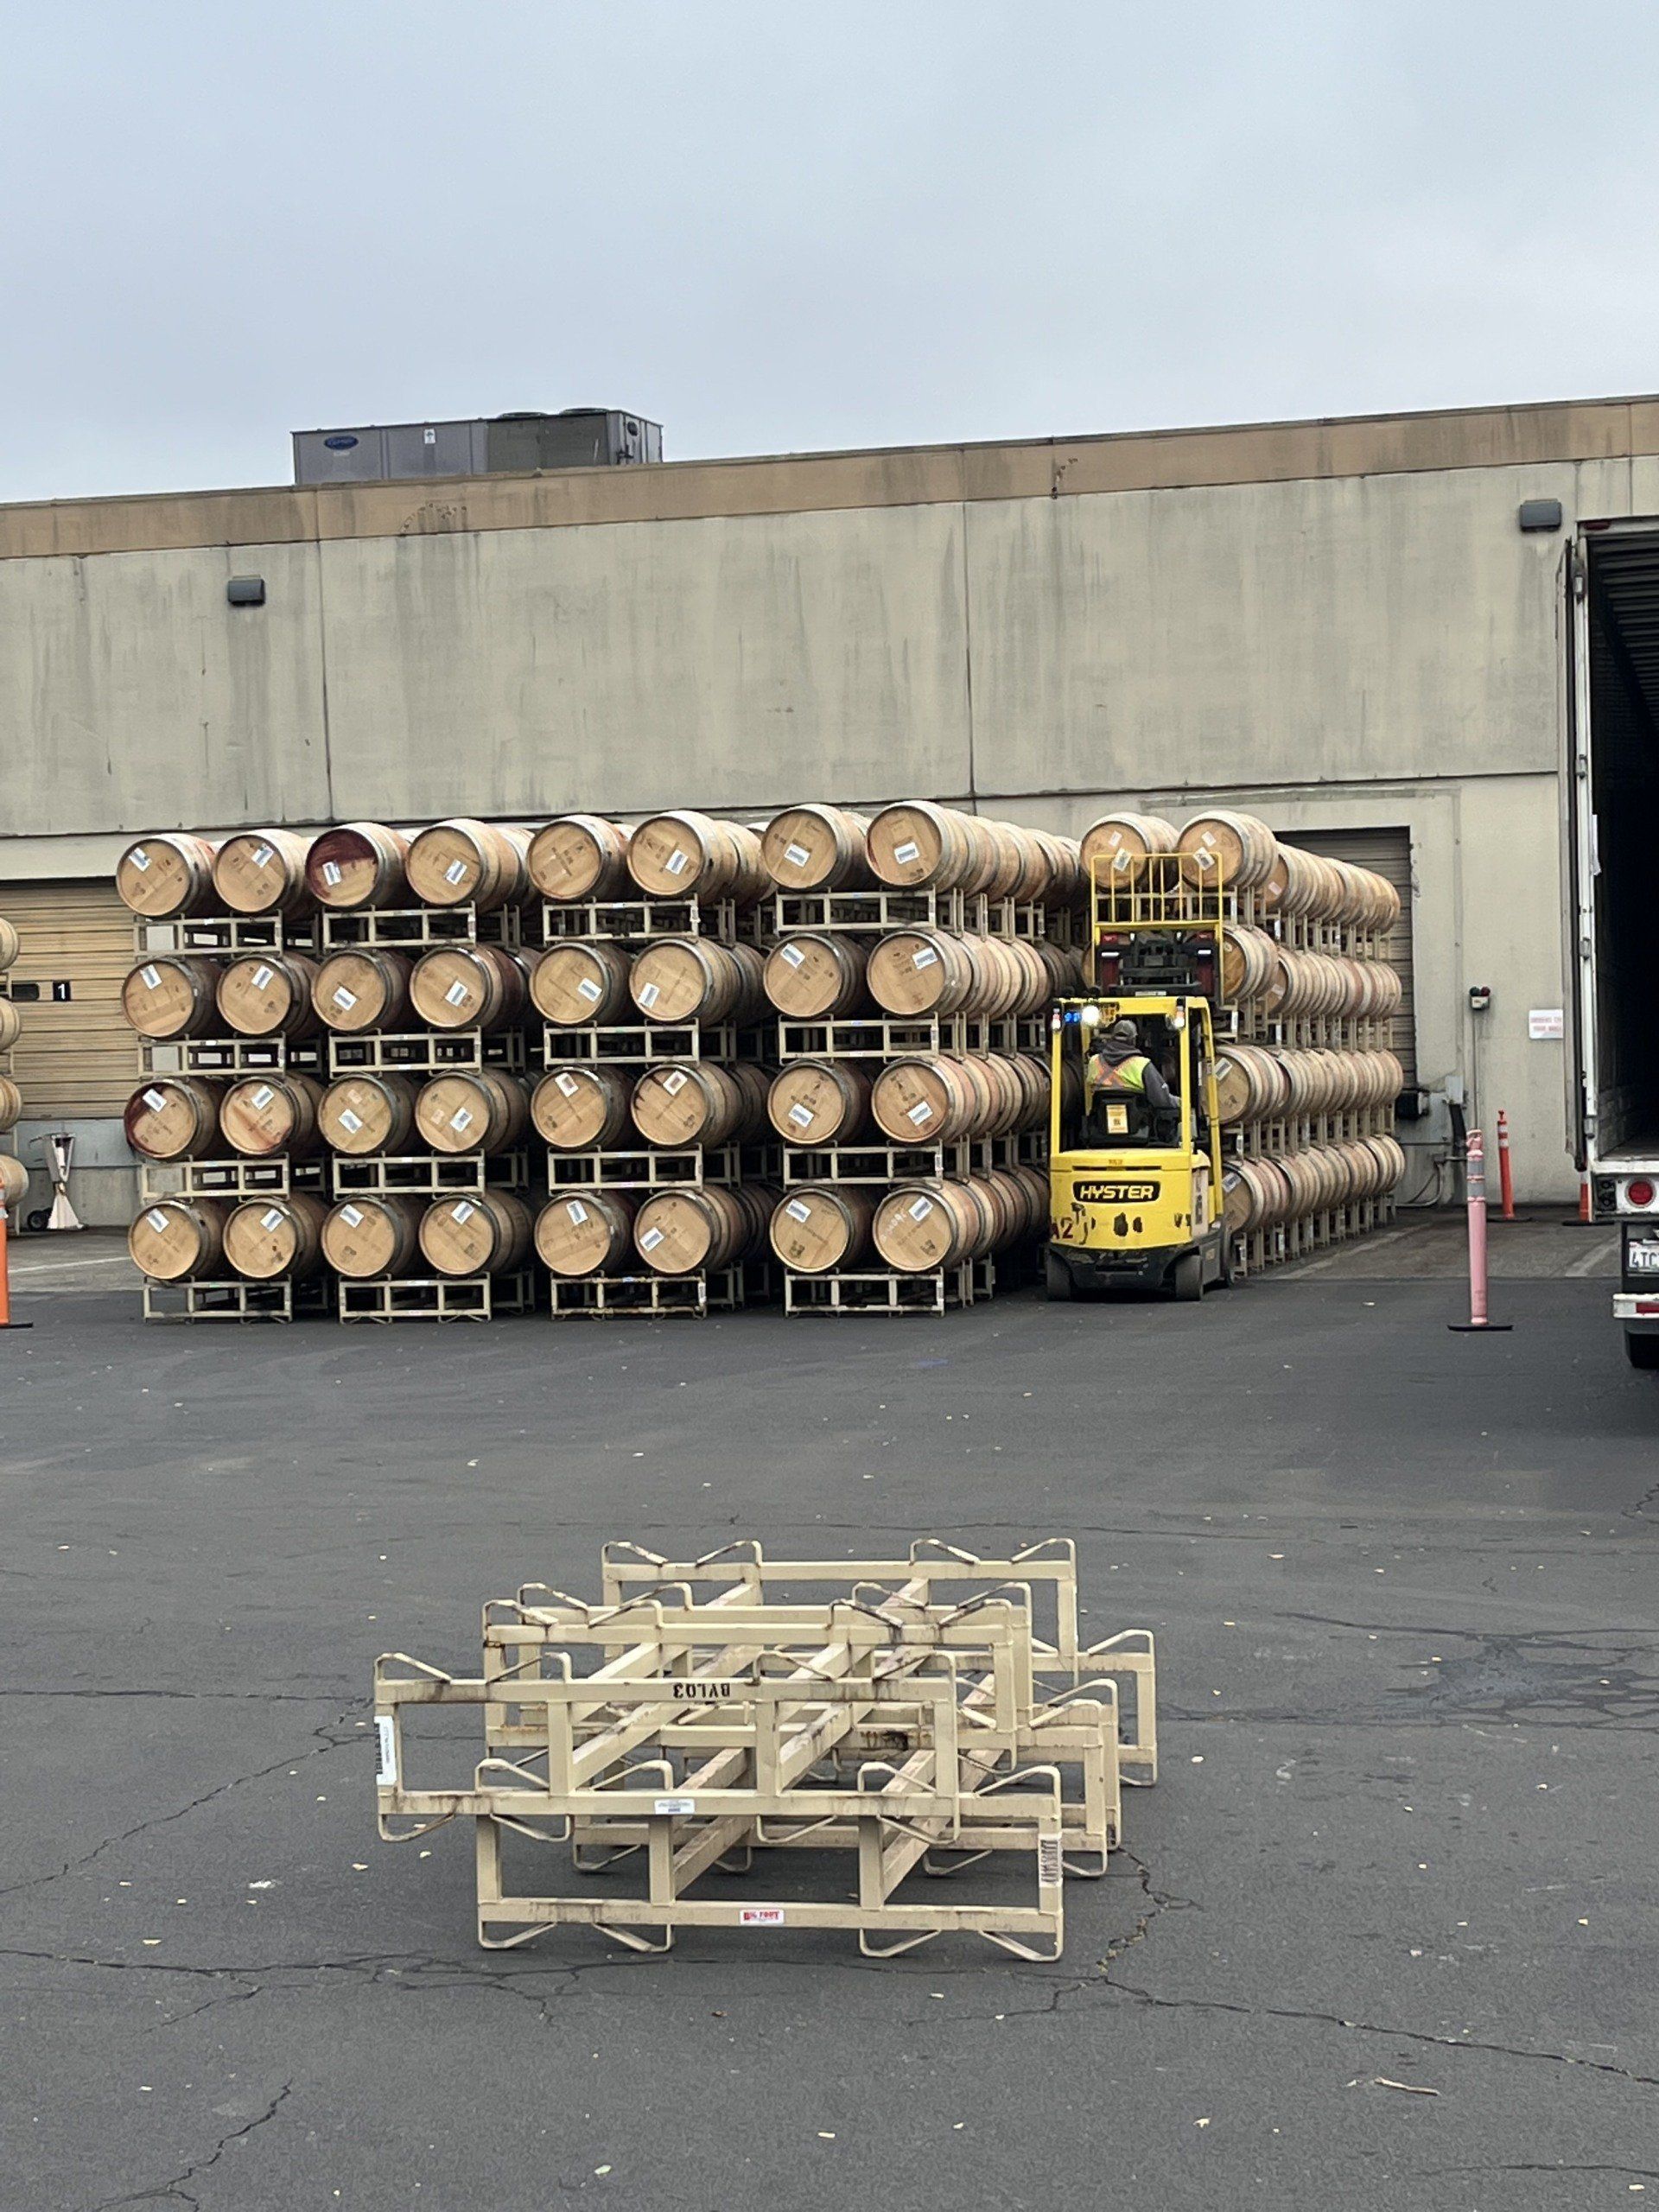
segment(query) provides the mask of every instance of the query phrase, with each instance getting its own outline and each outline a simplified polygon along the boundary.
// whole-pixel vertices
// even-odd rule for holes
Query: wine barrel
[[[759,836],[748,828],[690,810],[678,810],[653,816],[636,827],[629,843],[626,865],[636,885],[649,897],[709,902],[730,899],[741,908],[753,906],[772,887]]]
[[[974,1188],[974,1179],[965,1182],[946,1180],[901,1183],[883,1196],[877,1205],[872,1232],[876,1249],[887,1264],[902,1272],[918,1273],[958,1265],[988,1252],[996,1228],[995,1217],[983,1195]]]
[[[410,842],[404,867],[410,888],[420,903],[440,907],[471,904],[482,912],[523,902],[530,892],[527,859],[531,834],[524,829],[457,817],[419,830]]]
[[[419,1232],[426,1201],[402,1195],[357,1193],[335,1204],[323,1225],[321,1236],[323,1255],[335,1273],[353,1280],[404,1275],[419,1257]]]
[[[317,1079],[298,1071],[272,1071],[240,1079],[227,1088],[220,1107],[221,1132],[231,1148],[241,1155],[259,1157],[284,1154],[297,1160],[311,1157],[322,1148],[319,1117],[323,1092]]]
[[[130,1097],[124,1112],[124,1129],[130,1147],[143,1156],[158,1161],[210,1157],[218,1141],[222,1086],[190,1075],[155,1076]],[[0,1128],[5,1128],[3,1089],[0,1088]]]
[[[1175,852],[1178,835],[1175,826],[1160,817],[1119,811],[1102,817],[1086,829],[1080,842],[1081,869],[1085,884],[1092,878],[1103,891],[1109,886],[1135,887],[1147,876],[1153,856]]]
[[[1026,1096],[1007,1062],[993,1057],[937,1054],[899,1059],[882,1068],[872,1085],[871,1110],[878,1127],[893,1143],[912,1146],[939,1144],[1010,1132]]]
[[[537,1008],[549,1023],[563,1027],[626,1022],[632,1012],[628,987],[633,956],[623,943],[601,939],[556,940],[543,953],[531,978],[531,995]]]
[[[542,1209],[536,1222],[534,1237],[537,1254],[550,1272],[563,1278],[577,1278],[629,1271],[634,1258],[632,1234],[636,1200],[632,1192],[593,1188],[555,1195]]]
[[[504,1191],[488,1189],[439,1198],[429,1206],[420,1224],[419,1239],[422,1254],[438,1274],[456,1279],[504,1273],[522,1266],[532,1249],[534,1223],[529,1208],[521,1198]]]
[[[1282,1062],[1265,1048],[1246,1045],[1228,1044],[1217,1054],[1214,1065],[1218,1110],[1222,1122],[1229,1126],[1277,1117],[1289,1107],[1290,1080]]]
[[[0,916],[0,974],[8,969],[16,963],[21,950],[21,938],[16,925],[3,916]]]
[[[416,1081],[400,1073],[350,1073],[330,1084],[318,1108],[318,1123],[324,1139],[332,1149],[353,1156],[401,1154],[413,1139],[417,1089]]]
[[[763,975],[766,999],[784,1015],[798,1020],[831,1019],[855,1012],[867,1001],[865,971],[868,953],[866,944],[836,931],[798,933],[783,938],[766,957]]]
[[[141,1211],[129,1231],[129,1250],[134,1263],[143,1275],[154,1281],[174,1281],[208,1275],[222,1259],[226,1206],[213,1198],[171,1197],[154,1200]]]
[[[886,806],[871,819],[867,834],[867,849],[870,868],[880,882],[898,888],[969,889],[984,867],[984,852],[972,817],[927,801],[908,801]]]
[[[1223,1224],[1229,1234],[1239,1234],[1267,1227],[1281,1217],[1283,1197],[1282,1179],[1268,1161],[1241,1159],[1229,1165],[1223,1179]]]
[[[871,995],[885,1012],[901,1016],[969,1014],[995,1020],[1041,996],[1046,989],[1046,970],[1030,946],[982,936],[957,936],[927,927],[893,933],[879,940],[870,952],[865,977]]]
[[[764,1242],[779,1193],[763,1185],[708,1185],[660,1190],[648,1195],[637,1211],[634,1224],[635,1250],[655,1272],[678,1276],[702,1268],[717,1269],[740,1262]]]
[[[521,1142],[529,1122],[528,1096],[523,1082],[513,1077],[486,1067],[448,1071],[432,1077],[420,1091],[416,1106],[416,1123],[422,1140],[435,1152],[449,1154],[479,1153],[493,1156]]]
[[[850,1185],[802,1185],[785,1193],[772,1212],[768,1231],[772,1249],[785,1266],[799,1273],[816,1274],[856,1268],[871,1255],[875,1193]]]
[[[311,844],[306,864],[307,883],[317,904],[333,912],[393,907],[409,896],[406,865],[410,840],[406,834],[374,822],[355,822],[320,832]]]
[[[582,1063],[552,1069],[537,1083],[531,1102],[531,1118],[539,1135],[550,1147],[565,1153],[613,1148],[630,1129],[630,1105],[633,1078],[629,1071],[615,1065]]]
[[[212,878],[218,898],[233,913],[246,915],[296,915],[313,910],[315,903],[305,874],[309,840],[291,831],[274,829],[238,833],[220,844],[214,856]]]
[[[866,844],[870,823],[866,816],[833,806],[812,804],[788,807],[772,817],[760,839],[765,868],[782,890],[796,892],[823,892],[864,888],[873,881]]]
[[[637,1010],[650,1022],[664,1026],[696,1020],[705,1024],[748,1020],[759,1013],[764,1003],[764,960],[751,944],[723,945],[708,938],[686,937],[654,938],[637,955],[629,979],[630,992]]]
[[[474,1028],[491,1033],[520,1020],[526,1007],[531,969],[540,957],[494,946],[455,944],[441,945],[423,954],[416,960],[410,982],[410,998],[416,1013],[434,1029]]]
[[[598,816],[577,813],[558,817],[534,831],[526,851],[530,881],[543,899],[552,901],[613,900],[626,897],[629,887],[627,860],[630,833],[620,824]]]
[[[1272,978],[1277,948],[1274,940],[1264,931],[1247,925],[1229,925],[1222,931],[1221,982],[1224,998],[1237,1004],[1255,1000],[1267,988]]]
[[[21,1087],[10,1077],[0,1077],[0,1133],[10,1129],[22,1118],[23,1102]]]
[[[207,840],[181,832],[148,835],[128,846],[117,861],[115,874],[117,893],[132,912],[148,919],[166,919],[201,913],[216,903],[213,871],[216,847]],[[0,956],[0,968],[8,964]]]
[[[22,1022],[16,1003],[9,998],[0,998],[0,1052],[10,1052],[22,1033]]]
[[[216,989],[219,971],[216,963],[201,956],[188,954],[157,955],[136,967],[124,981],[121,995],[123,1011],[130,1025],[143,1036],[162,1040],[209,1034],[217,1023]]]
[[[11,1154],[0,1154],[0,1202],[10,1215],[25,1202],[29,1185],[29,1172],[25,1163]]]
[[[314,1007],[328,1029],[347,1034],[395,1028],[408,1016],[412,962],[402,953],[378,947],[359,947],[336,952],[320,963],[313,988]]]
[[[787,1143],[798,1146],[848,1146],[866,1136],[869,1128],[870,1076],[852,1062],[801,1060],[787,1063],[774,1077],[768,1091],[767,1113],[772,1127]]]
[[[240,1035],[300,1038],[315,1033],[320,1023],[312,996],[318,972],[316,963],[296,952],[269,950],[242,956],[226,963],[219,976],[216,996],[219,1012],[228,1029]]]
[[[639,1079],[631,1103],[632,1122],[647,1146],[667,1149],[721,1146],[744,1140],[760,1129],[765,1122],[770,1071],[749,1062],[727,1067],[701,1061],[670,1063],[651,1068]]]
[[[1180,828],[1176,845],[1183,876],[1190,883],[1205,883],[1219,877],[1225,888],[1236,889],[1264,883],[1271,874],[1277,847],[1273,831],[1254,816],[1216,809],[1193,817]]]
[[[254,1281],[307,1280],[319,1271],[322,1262],[321,1232],[329,1211],[327,1201],[311,1193],[295,1192],[259,1196],[242,1202],[230,1215],[224,1227],[224,1255],[238,1274]]]

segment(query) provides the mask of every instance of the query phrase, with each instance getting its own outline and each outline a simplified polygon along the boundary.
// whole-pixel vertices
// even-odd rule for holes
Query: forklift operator
[[[1176,1100],[1163,1076],[1141,1051],[1135,1022],[1125,1017],[1098,1033],[1085,1066],[1084,1114],[1096,1136],[1126,1136],[1132,1141],[1158,1141],[1179,1115]],[[1128,1112],[1111,1112],[1115,1103]]]

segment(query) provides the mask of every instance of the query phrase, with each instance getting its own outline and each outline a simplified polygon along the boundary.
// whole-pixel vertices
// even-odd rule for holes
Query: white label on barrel
[[[907,1117],[914,1126],[922,1126],[933,1118],[933,1109],[929,1102],[923,1100],[909,1109]]]
[[[333,1001],[337,1007],[348,1010],[355,1006],[358,1001],[357,995],[343,985],[337,988],[333,994]]]
[[[914,1201],[907,1210],[911,1218],[919,1223],[929,1216],[933,1209],[931,1202],[924,1197]]]
[[[158,1232],[165,1231],[168,1224],[168,1216],[162,1210],[156,1208],[151,1210],[147,1217],[152,1229]]]
[[[271,1206],[262,1217],[262,1225],[268,1230],[273,1230],[282,1224],[284,1216],[280,1207]]]
[[[580,1225],[585,1223],[588,1217],[588,1210],[579,1200],[572,1200],[567,1203],[567,1216],[573,1224]]]
[[[804,950],[798,945],[790,943],[779,947],[780,957],[793,967],[798,969],[804,964],[806,956]]]
[[[664,1231],[656,1228],[651,1228],[639,1239],[640,1249],[646,1252],[653,1250],[664,1240]]]
[[[593,979],[584,977],[578,982],[576,988],[579,995],[590,1001],[597,1001],[601,996],[601,987]]]
[[[785,848],[785,857],[791,864],[798,867],[806,864],[810,857],[809,850],[797,843],[791,842]]]
[[[147,871],[150,864],[150,861],[147,852],[143,847],[133,849],[129,857],[134,868],[142,872]]]
[[[1217,842],[1215,832],[1207,829],[1200,832],[1200,842],[1208,850],[1214,850]]]
[[[342,871],[338,864],[331,861],[324,863],[321,871],[324,881],[332,887],[339,883],[341,879]]]
[[[452,886],[459,882],[466,873],[466,864],[464,860],[458,859],[452,861],[444,872],[444,880]]]
[[[146,986],[153,989],[158,988],[161,980],[158,969],[153,965],[148,965],[141,970],[141,979]]]
[[[912,861],[918,857],[919,847],[913,840],[893,848],[893,858],[901,864]]]
[[[471,1201],[461,1200],[456,1203],[453,1209],[453,1218],[458,1224],[465,1224],[478,1209]]]
[[[452,1006],[459,1006],[464,1001],[467,995],[467,986],[463,980],[457,979],[444,994],[445,1001]]]
[[[689,1077],[683,1070],[675,1070],[664,1077],[662,1087],[668,1095],[674,1096],[685,1086]]]
[[[264,868],[274,856],[274,849],[268,844],[263,843],[255,848],[251,857],[254,866]]]
[[[930,947],[925,947],[912,957],[912,967],[919,970],[928,965],[936,963],[940,957],[936,949]]]
[[[813,1118],[810,1109],[802,1103],[798,1103],[791,1107],[787,1118],[796,1127],[804,1128],[810,1126]]]
[[[389,1713],[376,1713],[375,1718],[378,1750],[378,1762],[376,1778],[378,1787],[396,1787],[397,1783],[397,1741],[394,1717]]]
[[[567,1073],[556,1076],[555,1079],[556,1087],[567,1097],[575,1096],[579,1087],[578,1079],[574,1076]]]
[[[274,972],[268,964],[261,963],[255,969],[251,979],[255,988],[258,989],[264,989],[272,980]]]
[[[340,1125],[351,1134],[357,1134],[364,1126],[362,1119],[351,1109],[342,1109],[339,1118]]]
[[[361,1224],[364,1217],[361,1211],[353,1205],[346,1205],[340,1208],[340,1217],[350,1226],[353,1228]]]
[[[161,1111],[166,1103],[164,1094],[158,1090],[152,1088],[145,1091],[143,1096],[143,1103],[153,1111]]]
[[[1115,854],[1112,863],[1114,871],[1120,872],[1127,871],[1132,863],[1132,857],[1128,851],[1120,849]]]
[[[454,1129],[464,1131],[470,1124],[474,1117],[471,1111],[467,1107],[462,1106],[451,1116],[450,1125]]]
[[[648,1009],[654,1005],[660,994],[660,987],[653,982],[647,982],[641,989],[639,995],[639,1002],[643,1007]]]
[[[256,1110],[262,1110],[270,1104],[276,1095],[274,1089],[269,1085],[260,1085],[252,1095],[251,1102]]]
[[[672,875],[677,876],[683,873],[690,863],[690,856],[682,849],[677,848],[665,862],[666,872]]]
[[[810,1209],[798,1199],[788,1202],[785,1208],[786,1212],[793,1218],[801,1223],[807,1223],[810,1217]]]

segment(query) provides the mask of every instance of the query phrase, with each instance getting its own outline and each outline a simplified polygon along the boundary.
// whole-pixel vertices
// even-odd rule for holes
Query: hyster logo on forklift
[[[1072,1189],[1074,1203],[1094,1205],[1131,1205],[1152,1203],[1158,1198],[1160,1186],[1156,1181],[1106,1181],[1079,1179],[1074,1179]]]

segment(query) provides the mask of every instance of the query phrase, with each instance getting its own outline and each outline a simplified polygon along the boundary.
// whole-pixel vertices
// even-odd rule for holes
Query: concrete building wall
[[[1659,445],[1659,409],[1650,404],[1078,443],[537,479],[0,512],[0,880],[107,869],[124,834],[147,828],[545,813],[576,804],[626,813],[677,803],[755,813],[805,794],[866,803],[922,791],[1075,831],[1105,806],[1144,798],[1178,815],[1207,798],[1253,806],[1287,830],[1408,825],[1417,884],[1419,1062],[1425,1080],[1473,1071],[1466,985],[1488,981],[1498,995],[1480,1039],[1481,1105],[1510,1111],[1523,1192],[1568,1196],[1562,1046],[1528,1043],[1527,1008],[1563,1003],[1559,766],[1562,750],[1561,535],[1522,536],[1515,512],[1522,498],[1560,498],[1567,521],[1659,511],[1659,459],[1620,445]],[[264,608],[227,607],[229,575],[264,575]]]

